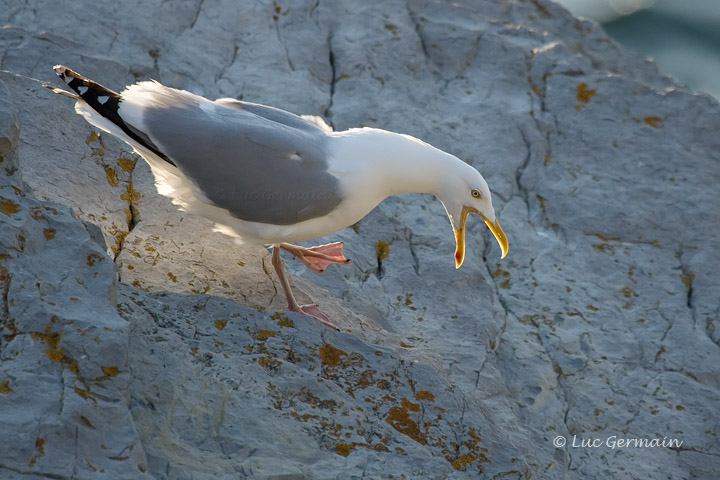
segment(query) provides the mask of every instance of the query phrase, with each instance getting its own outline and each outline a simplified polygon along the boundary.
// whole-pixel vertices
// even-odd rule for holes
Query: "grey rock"
[[[2,429],[0,472],[3,478],[148,478],[144,451],[128,408],[128,324],[116,312],[117,286],[114,264],[96,238],[102,238],[96,227],[79,222],[67,206],[33,199],[18,174],[9,175],[20,157],[20,168],[24,168],[23,157],[18,155],[18,112],[13,105],[4,85],[0,84],[0,145],[4,146],[2,175],[0,179],[0,279],[2,334],[0,338],[0,414]]]
[[[575,19],[552,2],[538,1],[400,2],[236,2],[228,0],[121,2],[92,2],[94,21],[77,25],[90,3],[0,2],[9,25],[1,28],[0,150],[2,335],[0,339],[0,475],[4,478],[429,478],[714,478],[720,470],[717,409],[720,404],[720,304],[718,293],[720,208],[715,181],[720,174],[720,110],[715,100],[688,91],[657,71],[653,63],[619,47],[594,23]],[[118,141],[95,131],[72,111],[71,102],[41,87],[43,82],[57,85],[50,67],[60,62],[117,90],[138,79],[154,79],[212,97],[229,96],[324,116],[338,129],[367,125],[413,134],[470,162],[486,175],[511,251],[501,263],[495,242],[477,218],[469,224],[467,264],[454,270],[452,233],[440,203],[426,195],[391,197],[358,224],[317,241],[343,241],[353,264],[317,275],[296,262],[287,262],[302,301],[318,302],[343,332],[336,333],[303,316],[287,313],[265,249],[234,244],[201,219],[187,217],[156,193],[148,167]],[[618,447],[617,439],[677,439],[681,446]],[[553,446],[558,435],[568,440],[564,447]]]

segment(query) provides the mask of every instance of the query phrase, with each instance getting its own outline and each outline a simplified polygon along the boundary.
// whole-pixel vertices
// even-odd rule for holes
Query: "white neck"
[[[401,193],[430,193],[437,197],[446,178],[461,168],[458,164],[466,166],[461,160],[413,137],[377,129],[364,128],[339,132],[333,135],[333,139],[338,145],[337,155],[341,155],[343,168],[354,177],[353,184],[358,185],[364,190],[363,195],[375,197],[377,203],[389,196]]]

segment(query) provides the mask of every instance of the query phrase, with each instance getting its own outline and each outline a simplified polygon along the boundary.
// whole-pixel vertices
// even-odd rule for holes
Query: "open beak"
[[[466,206],[461,210],[460,225],[459,229],[453,226],[456,239],[456,250],[455,254],[456,268],[460,268],[464,260],[465,254],[465,224],[469,213],[473,212],[479,214],[483,219],[487,226],[491,231],[496,239],[501,249],[501,258],[506,257],[508,250],[508,240],[497,220],[493,223],[488,220],[483,214],[476,209]]]

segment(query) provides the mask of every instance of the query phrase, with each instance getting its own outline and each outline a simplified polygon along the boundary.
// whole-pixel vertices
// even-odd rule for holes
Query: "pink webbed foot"
[[[283,248],[289,251],[296,257],[295,250],[307,250],[314,255],[327,255],[322,252],[318,252],[288,244],[280,244],[282,245],[273,247],[272,258],[272,263],[275,269],[286,297],[288,305],[288,310],[295,312],[304,314],[314,318],[324,325],[339,331],[339,328],[333,324],[325,314],[321,312],[317,305],[313,304],[299,306],[294,296],[291,289],[287,274],[284,269],[284,263],[280,256],[279,248]],[[342,257],[342,244],[339,245],[335,244],[330,245],[330,251],[335,254],[334,260],[343,259],[339,261],[331,261],[328,263],[347,263],[350,261]],[[315,247],[322,249],[327,246]]]
[[[320,310],[316,304],[309,304],[305,305],[299,306],[300,313],[310,316],[316,319],[321,323],[326,326],[334,329],[340,332],[340,329],[330,321],[330,319],[323,313]]]
[[[345,258],[342,252],[343,242],[337,242],[329,244],[323,245],[308,248],[284,243],[279,246],[292,254],[294,258],[298,258],[309,268],[316,272],[321,273],[331,264],[346,264],[351,263],[349,259]]]

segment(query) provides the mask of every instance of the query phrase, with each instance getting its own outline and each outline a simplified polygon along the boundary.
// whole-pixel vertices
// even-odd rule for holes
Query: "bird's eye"
[[[472,189],[471,192],[472,197],[477,198],[481,198],[482,195],[481,195],[480,191],[476,189]]]

